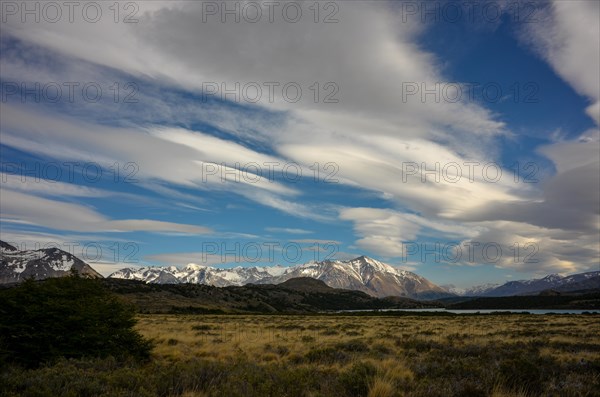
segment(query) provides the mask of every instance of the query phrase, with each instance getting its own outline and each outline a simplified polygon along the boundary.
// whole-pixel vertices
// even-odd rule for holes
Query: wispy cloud
[[[3,216],[24,220],[32,224],[58,230],[89,232],[117,232],[138,231],[161,232],[177,232],[189,234],[206,234],[212,231],[206,227],[145,219],[135,219],[111,220],[93,209],[82,205],[44,198],[3,188],[0,200]]]
[[[269,232],[276,233],[297,234],[312,234],[313,232],[308,230],[296,228],[290,228],[272,227],[268,227],[264,229]]]

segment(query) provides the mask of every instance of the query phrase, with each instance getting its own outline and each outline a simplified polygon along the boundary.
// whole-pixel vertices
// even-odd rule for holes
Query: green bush
[[[369,352],[369,346],[363,341],[359,339],[354,339],[348,341],[340,342],[335,344],[335,348],[342,351],[349,352]]]
[[[322,348],[314,348],[310,350],[305,354],[305,358],[311,363],[319,363],[326,364],[343,363],[347,362],[350,358],[348,354],[333,347],[324,347]]]
[[[49,279],[42,281],[28,280],[17,286],[0,291],[0,363],[14,363],[30,367],[34,367],[44,363],[53,362],[58,358],[104,357],[111,356],[118,358],[132,357],[138,359],[145,359],[149,356],[152,345],[132,328],[135,324],[134,311],[101,285],[99,281],[75,276]]]
[[[339,375],[339,379],[345,390],[348,396],[365,396],[368,394],[369,386],[377,372],[377,368],[372,364],[368,362],[355,362],[350,368]]]

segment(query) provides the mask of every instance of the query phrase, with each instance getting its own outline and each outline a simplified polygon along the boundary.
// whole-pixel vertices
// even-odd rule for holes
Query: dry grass
[[[509,391],[505,390],[500,386],[496,386],[492,391],[492,393],[489,397],[529,397],[529,395],[526,391],[522,390]]]
[[[550,316],[534,315],[443,317],[310,316],[272,316],[250,315],[231,316],[215,315],[210,316],[180,315],[141,315],[137,328],[143,335],[156,341],[157,345],[154,351],[157,356],[171,359],[194,356],[221,360],[244,354],[259,362],[284,361],[296,355],[303,355],[309,348],[329,346],[354,340],[361,340],[382,351],[403,352],[397,346],[398,340],[416,338],[420,340],[457,346],[503,343],[524,343],[536,341],[542,345],[541,354],[562,362],[598,359],[598,352],[582,349],[561,349],[553,346],[595,343],[600,331],[600,322],[596,316]]]
[[[394,389],[394,384],[390,380],[380,377],[376,377],[373,382],[373,383],[369,389],[368,397],[392,397],[396,395]]]
[[[155,341],[152,363],[123,368],[101,361],[85,364],[75,362],[33,371],[14,369],[0,380],[9,382],[5,396],[146,396],[150,397],[267,396],[367,396],[371,397],[408,396],[418,397],[447,396],[531,397],[541,395],[598,396],[600,360],[600,322],[598,316],[573,315],[563,316],[528,315],[444,316],[348,316],[270,315],[140,315],[137,329],[145,336]]]

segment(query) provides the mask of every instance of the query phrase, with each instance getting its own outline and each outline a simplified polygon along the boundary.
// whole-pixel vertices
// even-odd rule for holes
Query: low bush
[[[74,276],[40,281],[27,280],[16,287],[0,290],[0,363],[14,363],[28,367],[34,367],[44,363],[52,362],[59,358],[103,357],[112,356],[119,358],[132,357],[139,359],[147,359],[153,345],[132,328],[135,324],[134,311],[101,285],[97,280],[87,279]]]

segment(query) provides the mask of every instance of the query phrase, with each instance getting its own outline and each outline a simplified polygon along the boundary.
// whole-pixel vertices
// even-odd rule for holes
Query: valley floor
[[[0,396],[162,396],[166,397],[237,396],[368,396],[372,397],[405,396],[600,396],[600,315],[533,315],[411,316],[281,315],[140,315],[137,328],[144,336],[154,339],[156,344],[151,362],[143,364],[118,362],[108,359],[62,361],[53,366],[32,370],[13,368],[3,369],[0,380]]]

